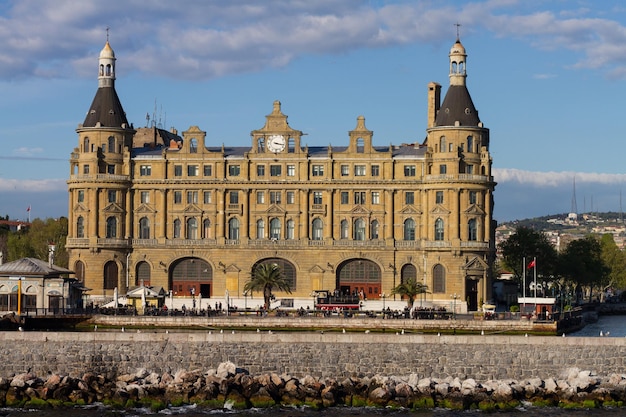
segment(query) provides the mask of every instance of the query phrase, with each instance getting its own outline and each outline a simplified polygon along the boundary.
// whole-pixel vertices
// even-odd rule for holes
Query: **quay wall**
[[[80,377],[88,371],[114,378],[119,375],[136,373],[140,368],[155,373],[216,369],[220,363],[229,361],[255,375],[273,373],[301,377],[306,376],[338,378],[380,375],[401,377],[415,374],[420,378],[444,378],[449,376],[464,379],[473,378],[479,381],[536,378],[557,378],[570,368],[591,371],[599,375],[626,374],[626,338],[601,337],[589,338],[549,336],[463,335],[440,335],[349,332],[235,332],[195,331],[185,332],[159,329],[138,331],[46,332],[0,332],[0,377],[6,378],[29,371],[42,377],[52,373]]]

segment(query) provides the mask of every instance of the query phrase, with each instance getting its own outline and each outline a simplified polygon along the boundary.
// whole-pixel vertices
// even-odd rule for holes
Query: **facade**
[[[312,305],[315,290],[328,290],[361,295],[364,308],[378,306],[399,283],[413,277],[428,286],[429,294],[421,301],[433,305],[456,306],[457,311],[474,310],[491,297],[490,268],[495,252],[492,212],[494,187],[489,149],[489,130],[483,126],[466,87],[466,52],[458,38],[450,52],[450,85],[442,103],[440,84],[428,84],[428,122],[425,142],[376,147],[361,115],[343,145],[307,146],[302,143],[303,132],[291,127],[277,100],[261,128],[251,131],[250,146],[234,147],[214,144],[197,125],[181,133],[151,127],[135,129],[127,120],[115,88],[115,55],[107,42],[99,57],[98,91],[83,123],[78,128],[78,145],[71,154],[69,188],[69,230],[66,248],[70,254],[70,266],[91,292],[94,301],[110,299],[115,288],[125,291],[140,285],[162,286],[175,297],[247,299],[242,290],[258,263],[276,263],[291,282],[292,292],[275,294],[282,306]]]

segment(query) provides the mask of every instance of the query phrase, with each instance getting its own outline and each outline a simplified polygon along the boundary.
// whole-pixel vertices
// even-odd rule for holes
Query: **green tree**
[[[12,261],[26,257],[32,257],[43,260],[48,260],[48,255],[49,245],[53,244],[56,246],[54,263],[59,266],[68,267],[68,254],[65,248],[68,226],[67,218],[62,217],[58,219],[49,218],[45,220],[37,219],[33,220],[29,228],[13,233],[9,233],[6,244],[7,250],[5,260]]]
[[[268,262],[259,264],[254,270],[250,281],[247,282],[244,286],[244,291],[252,292],[253,291],[259,291],[263,293],[265,310],[269,311],[274,288],[291,294],[291,287],[290,282],[286,280],[285,276],[277,265],[273,263]]]
[[[604,234],[601,238],[600,242],[601,246],[601,258],[604,264],[609,270],[606,282],[602,289],[605,290],[609,287],[614,287],[620,289],[626,288],[626,254],[618,248],[614,241],[612,234]]]
[[[590,303],[593,298],[593,287],[603,286],[607,280],[610,270],[604,263],[602,259],[602,251],[600,241],[591,235],[584,238],[571,241],[560,256],[560,269],[562,273],[567,279],[578,287],[588,289]]]
[[[556,250],[550,242],[545,234],[525,227],[519,227],[514,234],[509,237],[506,241],[500,244],[500,250],[502,254],[503,263],[503,267],[512,272],[520,283],[525,270],[533,259],[536,259],[537,275],[542,277],[542,281],[551,281],[557,272],[558,259],[558,255]]]
[[[428,288],[426,285],[417,282],[416,278],[409,278],[392,289],[391,292],[392,295],[396,294],[407,298],[407,303],[409,308],[412,308],[415,300],[418,295],[426,293]]]

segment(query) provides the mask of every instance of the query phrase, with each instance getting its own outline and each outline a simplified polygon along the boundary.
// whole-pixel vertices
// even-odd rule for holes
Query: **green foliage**
[[[254,270],[250,281],[247,282],[244,286],[244,291],[249,292],[258,291],[263,293],[265,309],[269,310],[274,288],[291,294],[291,286],[289,280],[288,282],[277,264],[266,262],[258,265]]]
[[[626,254],[618,248],[613,239],[613,235],[609,234],[604,234],[600,240],[601,248],[601,258],[605,265],[609,270],[606,280],[603,284],[603,289],[612,286],[621,289],[626,288]]]
[[[605,283],[610,271],[603,261],[601,256],[602,252],[600,241],[591,235],[584,238],[571,241],[560,256],[560,271],[565,278],[576,285],[589,288],[589,299],[592,300],[594,287]]]
[[[542,281],[556,275],[557,259],[557,253],[545,234],[525,227],[518,227],[515,233],[499,246],[503,256],[503,267],[513,272],[516,278],[520,281],[529,263],[535,258],[537,259],[537,275],[542,277]]]
[[[69,258],[65,246],[68,229],[68,223],[67,218],[62,217],[58,219],[49,218],[45,220],[37,219],[33,220],[30,227],[26,230],[10,233],[7,236],[6,242],[5,261],[12,261],[27,257],[31,257],[47,261],[48,259],[48,244],[56,244],[55,261],[55,265],[67,268]]]
[[[510,308],[510,312],[514,312],[513,313],[521,311],[520,310],[520,309],[519,305],[511,305]]]
[[[416,278],[410,278],[393,288],[391,292],[392,295],[396,294],[402,296],[407,297],[408,308],[412,308],[416,297],[420,294],[427,293],[428,286],[417,282]]]

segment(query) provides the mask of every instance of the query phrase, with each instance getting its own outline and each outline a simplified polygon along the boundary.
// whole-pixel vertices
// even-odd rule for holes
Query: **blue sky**
[[[432,80],[448,87],[448,53],[460,23],[460,38],[468,53],[467,84],[483,124],[491,130],[491,148],[496,182],[494,217],[500,221],[567,212],[572,208],[573,181],[576,177],[577,211],[620,211],[620,195],[626,179],[623,160],[626,150],[623,129],[626,89],[626,5],[623,1],[565,0],[436,1],[368,0],[237,0],[227,1],[53,0],[0,1],[0,139],[0,215],[25,220],[30,205],[32,218],[67,215],[66,181],[69,175],[69,156],[78,141],[75,129],[82,122],[97,88],[97,57],[106,40],[106,27],[117,58],[116,88],[129,119],[136,127],[145,125],[147,113],[165,127],[183,131],[194,124],[206,131],[209,144],[249,145],[251,130],[261,128],[274,100],[280,100],[291,127],[305,132],[308,145],[345,145],[359,115],[363,115],[377,145],[424,141],[426,125],[427,85]]]

